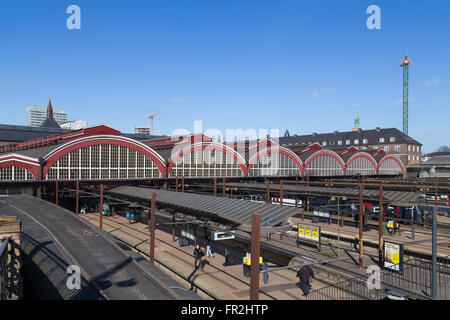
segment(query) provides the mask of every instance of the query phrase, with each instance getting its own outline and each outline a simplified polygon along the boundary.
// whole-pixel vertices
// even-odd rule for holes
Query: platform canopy
[[[127,186],[119,186],[108,191],[108,193],[124,197],[136,199],[149,203],[151,199],[151,193],[156,192],[156,205],[190,212],[200,214],[204,217],[217,218],[239,225],[250,225],[252,214],[256,213],[261,215],[261,227],[272,227],[277,225],[294,215],[302,213],[302,209],[299,208],[255,202],[247,200],[218,197],[189,193],[178,192],[139,187]]]

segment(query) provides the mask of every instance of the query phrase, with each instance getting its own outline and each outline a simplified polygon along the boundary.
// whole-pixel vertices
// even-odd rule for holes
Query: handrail
[[[6,300],[9,294],[8,289],[8,273],[7,269],[8,257],[8,248],[9,238],[6,238],[0,246],[0,300]]]

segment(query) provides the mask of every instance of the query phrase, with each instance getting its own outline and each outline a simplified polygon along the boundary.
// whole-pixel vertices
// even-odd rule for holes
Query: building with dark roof
[[[450,153],[447,154],[435,155],[430,157],[425,161],[424,161],[419,165],[412,166],[407,168],[407,176],[426,178],[431,177],[445,177],[450,178]]]
[[[349,176],[393,176],[405,173],[405,166],[397,156],[387,154],[383,149],[362,151],[355,147],[331,149],[317,143],[301,146],[294,135],[293,141],[283,140],[286,146],[281,145],[269,139],[239,142],[228,144],[213,142],[211,137],[201,134],[182,136],[145,136],[128,134],[124,135],[120,131],[105,125],[99,125],[74,131],[70,131],[54,128],[39,128],[44,137],[15,143],[0,148],[0,181],[33,180],[142,180],[155,178],[198,177],[293,176],[317,176],[326,177]],[[0,129],[0,140],[5,139]],[[17,141],[24,137],[12,137]],[[15,130],[5,131],[11,135]]]
[[[307,146],[316,143],[327,149],[336,150],[345,149],[353,147],[361,151],[371,152],[380,150],[384,150],[388,154],[394,155],[400,158],[405,166],[416,165],[420,163],[421,157],[421,150],[422,144],[416,140],[412,138],[395,128],[390,128],[384,129],[378,128],[371,130],[362,130],[360,128],[352,131],[342,132],[335,131],[331,133],[318,134],[314,133],[310,135],[289,135],[288,132],[284,136],[279,138],[279,144],[292,150],[302,150]]]

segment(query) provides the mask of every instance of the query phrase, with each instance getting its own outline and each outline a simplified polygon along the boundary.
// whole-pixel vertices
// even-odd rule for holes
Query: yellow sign
[[[299,224],[298,227],[298,237],[304,239],[316,241],[319,241],[320,237],[320,227],[312,226],[314,225]]]
[[[246,265],[250,266],[251,264],[251,259],[250,255],[243,258],[243,264]],[[263,262],[262,257],[259,258],[259,263],[262,264]]]

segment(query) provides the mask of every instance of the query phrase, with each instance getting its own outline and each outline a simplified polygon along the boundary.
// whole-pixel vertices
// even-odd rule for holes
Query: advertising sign
[[[322,217],[329,218],[330,216],[329,211],[324,209],[318,208],[314,208],[313,211],[313,215],[317,217]]]
[[[298,227],[298,236],[300,239],[304,239],[313,241],[320,242],[320,227],[304,224],[299,224]]]
[[[387,241],[384,241],[383,246],[383,254],[384,268],[400,272],[403,268],[403,244],[400,244]]]
[[[195,226],[191,224],[183,224],[182,226],[182,230],[181,232],[182,236],[195,241]]]

